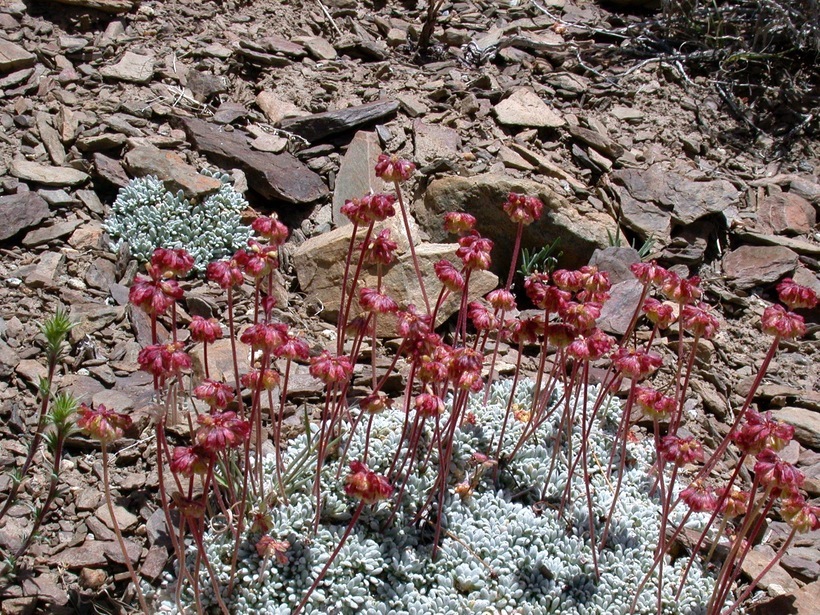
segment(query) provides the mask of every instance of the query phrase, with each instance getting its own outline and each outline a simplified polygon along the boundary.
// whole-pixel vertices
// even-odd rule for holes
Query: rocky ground
[[[116,192],[133,177],[154,174],[194,198],[214,188],[197,170],[218,167],[230,173],[257,213],[276,212],[292,230],[282,267],[281,317],[307,331],[315,348],[327,343],[329,326],[316,316],[333,312],[330,290],[337,289],[339,207],[345,200],[382,187],[371,171],[377,153],[396,152],[417,162],[413,213],[429,243],[430,258],[451,249],[440,231],[438,213],[461,208],[475,213],[498,246],[493,258],[503,275],[513,233],[497,207],[509,189],[538,194],[548,205],[544,221],[530,229],[524,243],[533,249],[560,237],[561,266],[580,266],[613,242],[640,246],[650,239],[650,255],[681,273],[702,276],[708,301],[720,309],[722,329],[700,357],[688,407],[691,430],[713,447],[733,409],[738,409],[770,342],[756,324],[779,279],[788,276],[820,291],[820,234],[818,230],[820,147],[809,135],[775,129],[749,134],[709,74],[699,74],[673,57],[629,54],[637,30],[655,14],[605,9],[590,0],[501,1],[467,0],[445,3],[426,63],[412,61],[423,5],[339,0],[307,2],[171,0],[4,0],[0,5],[0,276],[0,492],[9,490],[9,470],[20,464],[36,417],[36,383],[45,370],[39,322],[63,305],[77,323],[56,382],[82,399],[132,413],[138,426],[116,452],[113,465],[118,517],[142,576],[155,581],[168,560],[156,499],[157,479],[149,428],[151,383],[136,367],[136,355],[147,336],[145,319],[127,305],[127,287],[137,268],[124,252],[113,253],[102,225]],[[100,491],[100,451],[78,436],[70,441],[62,473],[65,489],[22,565],[22,574],[3,586],[2,613],[117,612],[128,608],[121,592],[126,575]],[[783,455],[805,471],[809,496],[820,497],[820,331],[817,314],[809,314],[806,339],[784,344],[756,398],[757,406],[796,426],[796,440]],[[761,586],[778,599],[759,608],[774,613],[811,613],[820,598],[820,538],[815,534],[795,543]],[[13,551],[27,531],[31,510],[48,480],[44,455],[0,529],[0,548]],[[225,299],[193,279],[183,315],[220,313]],[[784,539],[783,524],[775,521],[748,560],[752,577]],[[634,300],[634,288],[625,277],[605,318],[608,330],[621,332],[625,324],[617,307]],[[296,378],[290,402],[313,403],[322,391],[309,377]],[[611,249],[593,258],[612,267],[631,253]]]

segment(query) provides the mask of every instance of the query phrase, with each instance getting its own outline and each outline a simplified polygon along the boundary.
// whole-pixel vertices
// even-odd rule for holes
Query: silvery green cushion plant
[[[152,375],[160,412],[155,417],[157,467],[169,467],[172,476],[159,475],[159,497],[169,528],[176,509],[180,528],[170,534],[177,570],[166,608],[204,612],[203,600],[226,615],[234,611],[307,612],[387,612],[681,612],[722,613],[752,541],[774,504],[796,532],[816,530],[818,511],[799,491],[802,475],[774,453],[792,437],[774,422],[749,415],[748,399],[726,439],[707,460],[701,444],[678,432],[698,343],[717,334],[720,322],[703,302],[699,278],[683,278],[654,263],[637,263],[631,268],[644,287],[626,334],[619,343],[595,324],[611,290],[608,275],[594,267],[530,273],[522,288],[535,311],[518,313],[511,262],[506,284],[479,301],[470,301],[470,276],[491,266],[493,242],[475,230],[476,218],[465,212],[448,212],[442,222],[456,238],[452,258],[434,264],[438,284],[418,296],[425,306],[400,305],[383,290],[383,270],[393,265],[398,244],[380,224],[399,211],[409,229],[400,187],[414,172],[412,163],[382,155],[375,170],[399,195],[374,193],[346,202],[341,211],[352,220],[335,341],[312,349],[299,330],[275,318],[274,275],[288,228],[274,218],[258,218],[252,227],[259,236],[228,258],[207,264],[207,279],[227,292],[226,313],[234,374],[190,383],[190,343],[211,345],[223,332],[218,322],[191,322],[189,343],[178,335],[176,303],[185,293],[176,281],[194,264],[185,250],[157,249],[130,291],[130,301],[151,316],[152,343],[139,352],[139,367]],[[324,385],[325,398],[299,441],[289,445],[283,436],[283,418],[292,407],[288,387],[296,363]],[[710,471],[730,445],[756,456],[755,480],[745,498],[733,481],[721,483]],[[711,583],[700,579],[702,541],[731,535],[728,553],[709,598],[699,593]],[[799,337],[805,330],[800,315],[773,307],[764,314],[763,329],[776,335],[763,371],[782,340]],[[538,199],[510,193],[502,207],[520,234],[544,209]],[[499,390],[494,375],[501,340],[517,348],[515,376]],[[179,402],[189,393],[197,412],[188,414],[189,439],[170,443],[165,430],[175,413],[191,411]],[[254,285],[251,325],[234,319],[234,288],[247,281]],[[669,558],[676,536],[694,523],[703,536],[689,558]],[[668,366],[652,344],[676,324],[678,358]],[[451,329],[435,330],[436,313],[450,294],[462,305]],[[393,318],[398,344],[389,351],[380,345],[375,321]],[[789,287],[781,299],[792,309],[817,302],[811,291]],[[355,366],[370,361],[369,390],[352,389]],[[654,422],[651,436],[641,442],[632,422],[639,411]],[[382,388],[400,364],[404,391],[390,398]],[[524,380],[520,360],[527,353],[537,356],[532,384]],[[617,390],[629,391],[622,408],[611,400]],[[167,335],[155,325],[166,314],[171,324]],[[252,364],[240,374],[238,356],[250,356]],[[590,386],[592,369],[600,370],[601,386]],[[417,280],[424,284],[419,262],[413,259]],[[649,334],[639,343],[636,326]],[[377,366],[382,352],[393,360]],[[268,433],[273,454],[265,454]]]
[[[412,525],[419,502],[434,484],[436,469],[417,466],[407,485],[401,509],[388,527],[389,507],[381,505],[363,516],[304,611],[310,613],[522,613],[603,614],[627,613],[637,585],[652,565],[659,529],[659,502],[649,494],[654,453],[649,439],[628,445],[630,460],[612,526],[612,540],[598,554],[602,569],[598,580],[593,567],[582,484],[575,482],[570,515],[560,520],[554,507],[566,484],[568,454],[565,441],[544,501],[539,499],[549,465],[559,418],[557,412],[518,453],[497,486],[489,471],[469,490],[452,489],[448,495],[439,558],[432,560],[432,525]],[[354,507],[336,477],[336,465],[328,464],[322,474],[325,501],[322,524],[314,537],[311,521],[315,512],[309,470],[291,479],[302,487],[290,495],[288,505],[271,510],[271,535],[290,544],[282,563],[264,562],[254,548],[261,535],[250,531],[241,545],[237,585],[227,605],[231,613],[291,613],[339,540]],[[468,481],[498,435],[511,391],[511,380],[495,383],[486,405],[481,394],[473,395],[468,406],[476,421],[455,430],[454,475]],[[684,561],[678,560],[663,579],[664,613],[703,613],[715,581],[695,566],[678,601],[674,598]],[[397,409],[377,415],[372,425],[368,464],[373,469],[386,474],[401,434],[402,418]],[[594,426],[590,443],[591,454],[602,461],[609,456],[617,427],[618,403],[610,402]],[[210,561],[217,563],[223,587],[228,581],[233,541],[228,533],[208,531],[204,541]],[[591,471],[597,515],[602,515],[609,507],[613,491],[600,464]],[[286,466],[311,445],[305,434],[292,442],[285,452]],[[526,380],[517,387],[515,403],[523,407],[532,403],[534,383]],[[363,431],[357,429],[350,437],[348,456],[360,459],[365,446]],[[503,450],[508,453],[515,445],[524,425],[515,420],[505,432]],[[635,612],[656,613],[654,578]],[[271,455],[263,460],[269,493],[275,490],[275,459]],[[172,613],[177,608],[167,600],[159,610]],[[688,520],[693,529],[703,522],[702,515]],[[184,604],[193,605],[193,595],[186,591]],[[205,595],[205,606],[213,601]]]
[[[131,254],[141,262],[148,261],[156,248],[184,248],[194,259],[196,271],[203,271],[209,262],[231,254],[246,243],[251,234],[250,228],[241,224],[241,214],[248,206],[247,199],[233,188],[230,176],[224,173],[206,170],[201,174],[219,179],[223,185],[218,191],[197,202],[186,198],[182,192],[172,193],[154,175],[134,179],[118,193],[105,227],[114,241],[112,246],[116,251],[123,242],[128,242]]]

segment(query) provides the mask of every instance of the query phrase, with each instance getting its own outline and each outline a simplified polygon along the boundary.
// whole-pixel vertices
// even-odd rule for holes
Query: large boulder
[[[608,246],[607,230],[614,234],[617,224],[612,217],[581,202],[572,203],[546,186],[527,179],[517,179],[497,172],[469,177],[450,176],[435,180],[429,186],[422,200],[415,203],[414,213],[421,229],[435,242],[452,241],[453,237],[448,235],[442,226],[443,216],[448,211],[463,211],[476,216],[478,232],[494,241],[492,271],[504,277],[508,272],[517,227],[503,211],[502,206],[511,191],[539,197],[545,205],[541,219],[523,230],[522,246],[532,251],[540,248],[559,238],[558,250],[563,253],[559,261],[561,267],[573,268],[587,264],[594,250]]]
[[[292,257],[300,287],[307,295],[310,301],[319,302],[323,308],[320,316],[331,322],[336,322],[339,314],[340,298],[346,258],[353,226],[347,225],[308,240],[297,249]],[[404,309],[411,303],[424,312],[424,303],[401,220],[397,216],[377,226],[376,233],[386,226],[391,229],[391,238],[398,243],[397,260],[383,271],[382,289]],[[461,264],[455,254],[458,245],[454,243],[425,243],[415,246],[427,294],[432,307],[441,289],[441,285],[435,275],[433,265],[441,259],[448,259],[460,268]],[[477,299],[497,287],[498,278],[488,271],[476,271],[471,278],[470,300]],[[440,324],[458,310],[459,297],[451,295],[439,311],[436,324]],[[395,336],[395,319],[380,316],[376,332],[383,337]],[[359,287],[376,287],[377,279],[376,267],[372,267],[363,272]],[[364,240],[364,229],[360,229],[357,235],[357,243]],[[358,313],[354,305],[351,318]],[[355,268],[355,261],[351,268],[351,277]]]

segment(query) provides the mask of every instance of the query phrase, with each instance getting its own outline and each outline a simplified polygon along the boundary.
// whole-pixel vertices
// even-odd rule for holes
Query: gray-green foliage
[[[628,612],[637,586],[652,563],[659,530],[659,504],[650,495],[651,442],[629,444],[630,459],[607,546],[599,553],[600,581],[595,577],[588,531],[587,507],[581,478],[574,480],[572,509],[562,521],[553,506],[534,508],[549,467],[559,411],[555,421],[543,427],[523,448],[503,474],[497,491],[489,471],[471,497],[463,499],[451,492],[446,499],[444,533],[438,560],[431,560],[431,528],[411,526],[417,507],[436,479],[434,469],[416,470],[409,478],[402,505],[391,527],[382,528],[391,511],[386,501],[366,511],[307,606],[305,613],[342,614],[395,614],[494,613],[608,615]],[[273,513],[275,538],[290,541],[287,565],[263,564],[253,548],[259,535],[249,534],[240,549],[237,586],[227,605],[233,614],[265,613],[287,615],[297,605],[339,541],[356,504],[344,494],[333,463],[324,469],[323,492],[327,498],[318,535],[311,534],[314,509],[309,467],[306,471],[305,489]],[[456,430],[454,480],[460,480],[468,470],[467,462],[474,452],[488,453],[499,431],[511,389],[510,381],[496,384],[486,405],[480,393],[470,403],[477,423]],[[665,565],[663,586],[664,614],[694,614],[704,612],[714,582],[695,565],[679,600],[673,600],[686,558]],[[598,517],[607,513],[613,491],[600,466],[608,459],[619,410],[612,402],[590,437],[590,456],[598,461],[590,469]],[[397,411],[375,416],[367,465],[385,474],[400,440],[402,417]],[[206,549],[224,588],[228,577],[233,540],[229,532],[206,535]],[[567,482],[566,448],[563,444],[557,468],[547,489],[547,502],[556,502]],[[636,613],[657,613],[657,574],[644,588]],[[532,399],[533,384],[520,383],[515,402],[526,408]],[[359,458],[363,449],[363,428],[352,437],[348,460]],[[518,420],[505,433],[504,448],[509,453],[522,430]],[[292,459],[307,443],[304,435],[293,442],[285,456]],[[204,603],[214,604],[206,574],[200,582]],[[269,456],[264,462],[273,492],[274,460]],[[173,600],[164,601],[159,611],[174,612]],[[192,604],[191,588],[185,588],[184,603]],[[697,514],[689,526],[704,522]],[[672,519],[680,523],[681,512]]]
[[[210,261],[229,255],[245,245],[251,234],[250,228],[240,223],[240,215],[248,206],[246,199],[231,186],[229,176],[223,173],[204,170],[202,174],[219,179],[222,183],[220,190],[198,202],[187,200],[181,190],[175,194],[166,189],[161,181],[152,176],[134,179],[120,191],[112,206],[112,213],[104,225],[114,241],[112,248],[118,249],[122,242],[128,242],[132,256],[142,261],[148,261],[156,248],[185,248],[194,258],[196,271],[202,271]]]

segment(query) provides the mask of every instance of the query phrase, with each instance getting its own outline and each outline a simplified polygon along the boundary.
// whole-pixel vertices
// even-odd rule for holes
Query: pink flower
[[[103,445],[107,445],[119,439],[132,423],[131,418],[124,414],[115,412],[101,403],[94,408],[82,403],[78,410],[79,418],[77,422],[77,427],[88,436],[98,441]]]
[[[194,258],[184,249],[177,249],[157,248],[153,253],[150,264],[153,269],[158,272],[163,277],[183,277],[194,267]]]
[[[364,226],[368,225],[372,222],[382,221],[396,214],[394,206],[395,196],[388,194],[369,194],[359,199],[347,200],[340,211],[353,222],[360,226]]]
[[[287,541],[280,541],[275,539],[268,535],[262,535],[256,543],[256,549],[259,556],[265,559],[274,558],[279,565],[287,565],[288,561],[287,553],[291,544]]]
[[[612,358],[614,366],[626,377],[635,380],[640,380],[650,375],[660,367],[662,363],[661,356],[647,351],[643,349],[629,350],[623,346],[617,349]]]
[[[574,270],[559,269],[552,273],[552,277],[553,281],[558,288],[568,292],[575,292],[579,291],[583,288],[584,276],[580,271]]]
[[[278,247],[271,245],[264,245],[253,239],[248,239],[248,249],[239,251],[235,254],[235,258],[238,263],[246,273],[257,280],[266,276],[278,267]]]
[[[653,284],[660,287],[665,281],[669,273],[666,269],[660,266],[654,260],[647,263],[641,262],[632,264],[630,268],[634,276],[645,285]]]
[[[448,367],[448,374],[452,380],[457,380],[464,374],[468,372],[473,372],[480,375],[483,363],[483,355],[478,351],[471,348],[461,347],[454,349],[450,356],[450,361]]]
[[[642,311],[646,314],[647,318],[660,329],[666,329],[675,319],[674,310],[673,306],[667,303],[663,303],[651,297],[646,298],[642,307]]]
[[[683,502],[694,512],[710,512],[714,511],[717,505],[717,498],[714,492],[711,488],[704,487],[701,482],[695,482],[681,492],[680,497]]]
[[[140,369],[158,377],[166,377],[176,375],[192,367],[191,357],[181,350],[183,345],[181,341],[162,345],[151,345],[142,349],[138,355],[138,362]]]
[[[757,454],[757,460],[754,466],[754,472],[761,485],[776,491],[784,490],[789,492],[795,491],[801,487],[805,479],[804,474],[789,463],[784,461],[771,449],[765,449]]]
[[[288,338],[288,326],[282,323],[258,323],[247,328],[240,336],[240,341],[245,344],[250,345],[254,352],[261,351],[266,352],[272,355]]]
[[[771,413],[763,415],[752,409],[748,409],[744,416],[745,421],[740,426],[738,430],[734,432],[731,437],[741,451],[748,455],[757,455],[765,449],[771,449],[775,451],[782,450],[792,439],[794,435],[794,427],[778,421],[772,420]]]
[[[361,409],[371,415],[378,414],[388,409],[392,408],[393,402],[383,391],[377,391],[364,397],[359,403]]]
[[[147,278],[143,276],[137,275],[129,291],[129,301],[147,313],[158,315],[164,314],[177,300],[183,297],[183,290],[175,280],[158,277]]]
[[[706,304],[700,303],[696,306],[690,305],[684,305],[681,312],[681,321],[685,329],[689,331],[697,337],[705,339],[710,339],[719,327],[719,321],[709,310]]]
[[[243,282],[244,276],[236,260],[232,259],[228,260],[215,261],[208,264],[206,270],[206,275],[208,279],[218,284],[221,288],[226,289],[239,285]]]
[[[602,331],[596,328],[588,335],[576,339],[567,346],[567,351],[568,355],[578,360],[594,361],[602,357],[610,351],[615,342],[614,338],[606,334]]]
[[[453,234],[461,234],[468,233],[474,230],[476,223],[476,218],[470,214],[463,212],[447,212],[444,217],[444,227],[447,232]]]
[[[189,328],[191,339],[195,342],[210,344],[214,343],[218,339],[222,339],[222,330],[218,321],[214,318],[206,319],[200,316],[193,316]]]
[[[389,156],[385,154],[380,154],[375,167],[375,175],[387,182],[394,182],[398,183],[406,181],[411,177],[415,169],[414,163],[394,155]]]
[[[207,473],[214,459],[213,452],[200,445],[192,446],[179,446],[174,448],[170,464],[170,469],[175,473],[186,477],[190,477],[194,475],[203,475]]]
[[[440,415],[444,412],[444,404],[440,397],[437,396],[430,393],[422,393],[414,398],[414,407],[421,417],[428,418],[434,418]]]
[[[327,385],[342,385],[348,381],[352,373],[352,365],[348,356],[335,356],[330,354],[326,349],[319,355],[311,359],[311,364],[309,370],[311,375],[320,380]]]
[[[653,419],[662,420],[668,418],[670,414],[676,410],[677,406],[677,402],[673,397],[664,395],[658,391],[650,387],[638,386],[635,390],[635,400],[638,405],[646,416]]]
[[[195,434],[197,444],[214,453],[242,445],[250,435],[250,423],[238,418],[235,412],[228,411],[220,413],[198,415],[197,421],[200,425]]]
[[[287,239],[289,234],[288,228],[282,223],[278,219],[275,215],[270,216],[260,216],[253,221],[251,226],[256,233],[269,241],[270,245],[277,247],[283,245]]]
[[[786,522],[798,533],[805,533],[820,529],[820,507],[809,504],[805,499],[805,497],[797,493],[791,493],[781,504],[781,515]]]
[[[815,291],[805,286],[799,285],[791,278],[784,278],[776,287],[781,302],[788,306],[790,310],[801,309],[813,309],[818,303],[818,297]]]
[[[395,259],[395,254],[398,244],[390,239],[390,229],[386,228],[379,233],[376,238],[371,241],[369,246],[365,251],[365,260],[370,264],[390,265]]]
[[[702,462],[704,458],[702,446],[692,437],[683,438],[673,435],[667,435],[661,439],[658,453],[664,461],[680,466],[696,462]]]
[[[587,303],[576,303],[571,301],[563,304],[562,308],[559,313],[566,323],[573,326],[579,333],[584,334],[595,328],[597,318],[600,316],[601,310],[600,304],[591,302]]]
[[[359,292],[359,303],[362,309],[366,312],[372,312],[378,314],[384,314],[396,312],[398,310],[398,306],[394,300],[385,294],[381,293],[374,289],[370,288],[361,288]]]
[[[193,391],[193,396],[203,401],[213,408],[225,409],[231,401],[235,399],[234,389],[228,384],[211,379],[204,379]]]
[[[497,289],[490,292],[486,297],[487,300],[495,310],[500,311],[502,310],[508,312],[516,309],[516,303],[514,295],[509,291],[505,289]]]
[[[721,512],[725,518],[735,518],[745,514],[748,508],[750,493],[732,487],[730,490],[724,489],[720,492],[721,505]]]
[[[476,230],[459,238],[458,242],[460,246],[456,251],[456,256],[461,259],[466,269],[471,269],[484,270],[489,269],[491,262],[490,253],[493,247],[493,242],[489,239],[482,237]]]
[[[406,338],[411,341],[425,336],[431,332],[431,316],[426,314],[420,314],[414,305],[410,304],[406,309],[398,313],[397,331],[401,337]]]
[[[506,201],[502,207],[504,211],[514,223],[519,224],[528,225],[539,219],[542,213],[543,207],[543,203],[539,198],[515,193],[509,193]]]
[[[765,309],[761,319],[762,328],[763,332],[783,339],[791,339],[802,337],[806,331],[805,322],[803,317],[793,312],[787,312],[782,306],[775,304]]]
[[[689,278],[682,278],[671,272],[668,273],[662,287],[662,291],[666,297],[680,304],[691,304],[698,300],[702,294],[700,287],[700,279],[697,275]]]
[[[567,323],[562,323],[551,323],[545,326],[545,331],[544,333],[551,344],[558,348],[566,348],[578,337],[579,333],[575,327]]]
[[[484,304],[476,301],[468,303],[468,317],[477,331],[484,331],[493,330],[497,325],[497,321],[495,317]]]
[[[307,343],[302,338],[288,335],[283,343],[274,350],[275,356],[293,361],[307,361],[309,356],[310,349]]]
[[[365,464],[360,461],[352,461],[350,464],[351,473],[346,477],[344,487],[345,491],[348,495],[357,499],[366,504],[374,504],[391,496],[393,489],[386,478],[370,470]]]
[[[455,293],[459,292],[463,289],[465,282],[462,275],[449,261],[442,259],[434,264],[434,270],[437,277],[444,287],[451,292]]]
[[[583,291],[592,295],[599,295],[606,294],[611,288],[611,284],[608,273],[599,271],[597,267],[588,265],[583,267],[579,270],[581,274],[583,287]]]
[[[249,390],[255,390],[259,384],[260,375],[262,379],[261,388],[265,390],[270,391],[280,386],[281,376],[278,372],[272,369],[267,368],[263,370],[256,369],[248,373],[243,374],[240,379],[241,386]]]
[[[543,328],[543,323],[535,318],[526,318],[524,319],[517,319],[513,321],[511,336],[511,340],[515,343],[532,344],[536,343]]]

